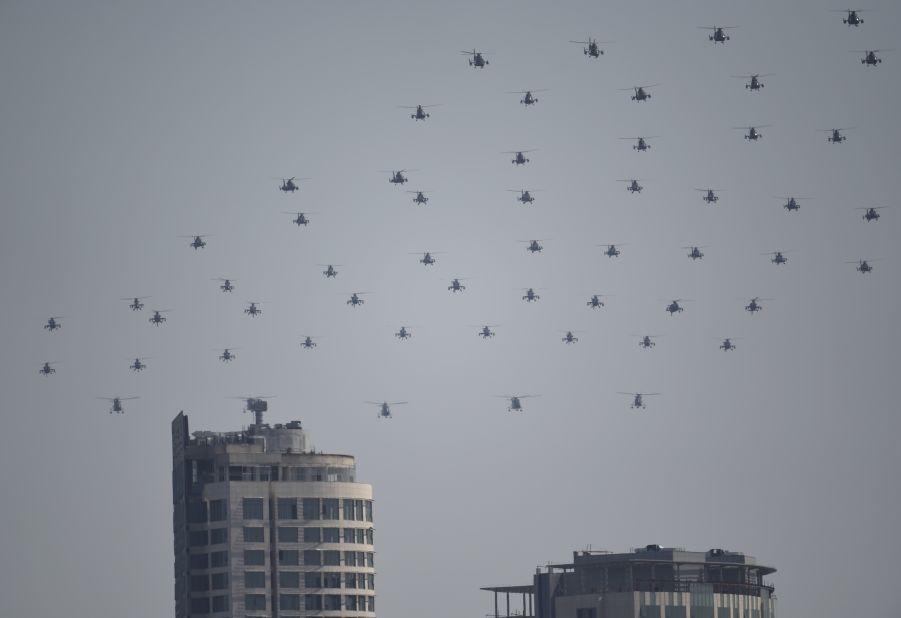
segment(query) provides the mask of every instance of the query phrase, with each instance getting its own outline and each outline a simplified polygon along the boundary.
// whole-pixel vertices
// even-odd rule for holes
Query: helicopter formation
[[[710,31],[708,38],[715,46],[732,40],[729,32],[738,26],[698,26]],[[662,84],[656,83],[619,89],[631,93],[631,101],[648,103],[652,97],[650,90]],[[589,36],[587,41],[569,41],[583,46],[583,55],[589,59],[598,59],[605,53],[597,39]],[[764,88],[763,77],[769,77],[771,72],[731,76],[749,81],[743,85],[750,92],[759,92]],[[519,103],[525,108],[534,107],[539,101],[536,93],[548,92],[547,88],[504,92],[521,96]],[[428,110],[442,104],[397,106],[411,111],[410,118],[417,124],[431,118]],[[292,195],[301,190],[300,182],[310,179],[293,176],[280,179],[279,192]],[[884,61],[876,54],[891,51],[885,48],[853,51],[864,55],[860,63],[874,68]],[[764,138],[760,129],[772,126],[768,124],[732,127],[745,132],[744,141],[755,142]],[[460,51],[466,56],[470,67],[484,69],[489,65],[486,52]],[[826,141],[832,144],[844,144],[848,137],[843,133],[855,127],[819,129],[827,134]],[[631,141],[634,152],[648,152],[655,135],[618,138]],[[419,170],[400,169],[380,172],[390,174],[387,182],[402,187],[411,180],[405,175]],[[536,203],[535,194],[542,189],[507,189],[516,195],[516,200],[523,205]],[[538,148],[502,152],[512,155],[511,164],[518,168],[531,162],[527,155]],[[666,301],[665,312],[672,316],[685,312],[684,306],[690,299],[679,298]],[[631,409],[646,409],[644,398],[661,393],[619,392],[632,398]],[[195,251],[207,248],[209,235],[198,234],[179,237],[190,239],[188,246]],[[508,411],[522,411],[522,399],[541,395],[497,395],[509,401]],[[868,223],[878,221],[883,206],[860,207],[863,220]],[[403,405],[409,402],[364,402],[379,407],[378,418],[392,418],[390,406]],[[644,189],[641,178],[618,179],[631,194],[641,194]],[[864,23],[859,15],[861,10],[842,10],[844,24],[857,27]],[[719,203],[719,189],[697,188],[703,201],[711,205]],[[526,251],[534,255],[543,253],[545,239],[518,240],[526,245]],[[788,196],[775,198],[784,201],[783,208],[790,212],[800,211],[799,202],[810,198]],[[486,340],[496,337],[497,324],[476,325],[478,337]],[[682,247],[693,262],[705,258],[704,245],[690,245]],[[438,263],[434,256],[443,252],[416,251],[418,262],[427,267]],[[165,315],[172,309],[153,309],[149,322],[158,328],[167,322]],[[298,227],[310,225],[309,212],[282,211],[293,216],[292,223]],[[132,311],[142,311],[149,296],[123,297]],[[743,308],[752,315],[763,310],[761,302],[773,300],[754,296]],[[124,414],[123,402],[137,397],[103,398],[111,403],[110,413]],[[861,273],[873,273],[872,258],[848,261]],[[427,190],[410,191],[414,204],[424,206],[430,203]],[[765,253],[774,265],[787,265],[786,250]],[[252,301],[243,310],[245,315],[255,318],[263,314],[259,301]],[[128,367],[136,374],[147,370],[146,357],[135,357]],[[535,291],[545,289],[528,287],[520,298],[527,303],[537,302],[541,297]],[[337,278],[339,264],[320,264],[325,279]],[[235,291],[234,279],[215,277],[221,291],[227,293]],[[60,315],[48,318],[43,328],[51,333],[62,328]],[[604,308],[603,294],[593,294],[585,304],[593,310]],[[412,326],[402,325],[394,335],[400,342],[412,339]],[[565,330],[561,341],[567,345],[579,343],[578,330]],[[454,294],[465,291],[464,278],[454,278],[446,289]],[[622,244],[605,244],[604,254],[609,258],[620,257]],[[638,346],[647,350],[656,346],[654,339],[660,335],[641,335]],[[364,305],[363,292],[352,292],[345,305],[356,307]],[[720,350],[736,351],[735,337],[720,338]],[[234,348],[224,348],[218,358],[225,364],[235,360]],[[46,377],[55,374],[54,362],[44,362],[38,373]],[[318,347],[312,336],[304,336],[300,344],[302,348],[310,350]],[[245,398],[247,409],[253,411],[265,397]]]

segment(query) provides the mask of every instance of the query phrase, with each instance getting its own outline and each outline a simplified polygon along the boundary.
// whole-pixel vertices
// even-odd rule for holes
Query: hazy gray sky
[[[873,0],[860,28],[844,26],[837,5],[816,1],[555,3],[17,2],[0,3],[0,260],[4,426],[0,436],[0,614],[14,616],[160,617],[173,613],[170,420],[183,408],[195,429],[234,429],[249,421],[231,395],[274,394],[269,421],[303,420],[317,448],[357,455],[359,479],[375,486],[379,612],[382,616],[480,616],[492,603],[479,586],[528,582],[536,564],[566,559],[581,546],[619,550],[649,543],[742,550],[775,567],[780,616],[897,616],[895,578],[901,501],[898,396],[900,286],[899,122],[901,50],[886,53],[878,68],[864,67],[850,50],[893,46],[901,24],[897,3]],[[416,168],[405,188],[435,190],[427,207],[418,207],[378,169]],[[368,399],[408,400],[391,421],[379,421]],[[738,25],[728,45],[714,47],[699,25]],[[596,62],[567,40],[614,40]],[[752,94],[731,74],[770,73],[764,91]],[[661,391],[638,413],[616,391]],[[496,394],[541,394],[515,416]],[[635,104],[621,88],[659,82],[650,102]],[[117,417],[96,397],[140,395]],[[459,49],[490,51],[486,70],[471,70]],[[311,177],[294,196],[279,193],[276,177]],[[396,106],[441,103],[424,124]],[[502,151],[537,147],[530,164],[516,169]],[[529,110],[505,91],[547,88]],[[298,229],[281,210],[318,211],[308,228]],[[865,224],[854,207],[888,205],[879,223]],[[528,208],[518,205],[510,188],[544,188]],[[659,134],[646,154],[617,137]],[[771,123],[755,144],[730,127]],[[500,323],[495,339],[483,342],[467,324]],[[119,297],[150,294],[144,313],[132,313]],[[723,188],[718,206],[707,206],[693,187]],[[789,214],[772,195],[813,197]],[[837,147],[817,129],[855,126]],[[427,270],[408,251],[447,251]],[[616,178],[647,178],[642,195],[630,195]],[[670,318],[663,299],[692,298],[684,313]],[[516,239],[547,238],[543,254],[531,256]],[[774,297],[753,317],[741,309],[751,296]],[[164,328],[148,324],[149,308],[172,309]],[[637,333],[664,334],[651,352],[637,347]],[[613,295],[601,312],[584,306],[594,291]],[[210,234],[205,251],[191,251],[184,234]],[[776,267],[761,252],[790,249],[788,265]],[[239,346],[237,361],[225,366],[213,349]],[[692,263],[681,246],[706,244],[705,259]],[[343,292],[367,291],[366,306],[351,309]],[[868,277],[844,261],[879,258]],[[562,345],[560,329],[583,329],[577,346]],[[342,263],[338,278],[325,280],[317,263]],[[451,277],[469,277],[463,295],[446,292]],[[68,316],[55,334],[40,328],[50,315]],[[538,304],[519,300],[526,286],[543,287]],[[323,336],[313,352],[299,348],[300,334]],[[595,244],[628,243],[613,261]],[[216,276],[236,278],[234,294],[219,293]],[[716,349],[725,336],[742,337],[734,354]],[[134,356],[152,357],[139,376],[127,369]],[[249,300],[264,301],[257,320],[241,313]],[[46,360],[62,361],[50,379],[36,373]],[[392,337],[402,323],[416,326],[409,342]]]

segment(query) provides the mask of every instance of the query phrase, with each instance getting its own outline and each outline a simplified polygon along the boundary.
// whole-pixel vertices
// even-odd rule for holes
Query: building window
[[[213,573],[211,576],[211,590],[220,590],[228,588],[228,575],[227,571],[222,573]]]
[[[341,595],[323,595],[323,610],[330,610],[332,611],[341,609]]]
[[[218,521],[225,521],[227,517],[227,507],[225,499],[218,499],[209,501],[209,521],[213,522]]]
[[[299,565],[299,550],[278,550],[279,562],[280,565]]]
[[[366,539],[366,543],[370,545],[374,544],[374,528],[369,528],[365,529]]]
[[[223,550],[221,551],[215,551],[210,554],[210,560],[211,568],[215,568],[227,566],[228,560],[228,550]]]
[[[209,590],[209,576],[204,574],[205,575],[192,575],[190,579],[190,588],[191,592],[204,592]]]
[[[265,566],[265,550],[244,550],[244,564],[250,566]]]
[[[207,523],[207,506],[205,502],[201,501],[188,503],[188,523]]]
[[[374,567],[374,556],[373,552],[366,552],[365,565],[365,566],[370,567]]]
[[[339,519],[339,500],[330,498],[322,498],[322,519],[331,520],[335,520]]]
[[[340,565],[340,552],[336,550],[327,550],[322,552],[323,565],[328,566],[336,566]]]
[[[370,499],[364,502],[365,514],[365,521],[369,522],[373,522],[373,503]]]
[[[357,596],[345,596],[345,609],[349,611],[357,611]]]
[[[322,541],[328,543],[340,543],[340,528],[322,528]]]
[[[297,610],[301,609],[300,604],[300,596],[296,594],[283,594],[279,596],[279,608],[283,610]]]
[[[576,618],[597,618],[597,612],[596,608],[577,608],[576,611]]]
[[[205,569],[209,568],[209,558],[207,553],[203,553],[201,554],[191,554],[189,563],[192,570],[197,569]]]
[[[323,572],[323,581],[322,586],[325,588],[334,588],[341,589],[341,574],[336,572]]]
[[[227,543],[228,539],[227,528],[216,528],[210,530],[210,534],[209,541],[211,545],[222,544]]]
[[[352,589],[357,588],[357,578],[355,573],[345,573],[345,588]]]
[[[297,498],[278,498],[277,504],[278,514],[278,519],[283,520],[295,520],[298,518],[297,503]]]
[[[266,575],[264,571],[246,571],[244,574],[244,578],[245,588],[266,588]]]
[[[200,598],[191,598],[191,614],[209,614],[210,610],[210,602],[209,598],[202,597]]]
[[[213,596],[212,599],[212,612],[220,612],[227,611],[229,607],[228,600],[228,596]]]
[[[321,528],[315,527],[305,527],[304,530],[304,543],[317,543],[321,541]]]
[[[321,552],[317,550],[305,550],[303,553],[304,565],[317,566],[321,565]]]
[[[205,530],[200,530],[198,531],[191,531],[189,534],[189,545],[192,547],[200,547],[208,545],[208,532]]]
[[[294,543],[298,542],[298,527],[278,527],[278,541],[288,543]]]
[[[349,544],[356,543],[356,529],[352,528],[344,528],[344,542]],[[345,516],[347,515],[347,511],[345,509]]]
[[[266,596],[263,594],[245,594],[245,610],[266,610]]]
[[[345,566],[362,566],[357,564],[357,557],[356,552],[350,551],[345,551]]]
[[[305,575],[305,588],[322,588],[322,582],[321,573],[317,572],[306,572]]]
[[[368,589],[373,590],[375,589],[374,583],[374,579],[375,575],[373,574],[365,574],[366,578],[367,584]]]
[[[356,516],[355,501],[351,499],[346,499],[343,501],[344,519],[347,520],[355,520]]]
[[[279,571],[279,588],[300,588],[300,573],[292,571]]]
[[[264,519],[264,513],[263,498],[243,498],[243,516],[245,520]]]
[[[244,542],[265,542],[264,535],[264,527],[243,527],[243,536]]]
[[[322,599],[321,595],[311,594],[306,594],[304,599],[305,603],[304,610],[322,610]]]
[[[316,520],[320,519],[320,500],[317,498],[303,498],[303,518],[306,520]]]

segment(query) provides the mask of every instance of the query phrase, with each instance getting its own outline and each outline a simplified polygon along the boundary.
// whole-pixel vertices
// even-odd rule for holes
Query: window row
[[[319,588],[328,588],[341,589],[343,580],[344,587],[349,589],[374,590],[374,574],[358,573],[318,572],[308,572],[303,574],[304,587],[308,589]],[[244,571],[244,583],[246,589],[263,589],[267,588],[265,571]],[[300,588],[301,578],[301,572],[295,571],[279,571],[279,589]],[[194,588],[194,581],[192,577],[192,591],[204,591],[208,588]],[[206,576],[197,576],[202,578]]]
[[[221,612],[229,610],[229,596],[224,596],[204,597],[191,598],[191,615],[197,615],[208,614],[212,612]]]
[[[300,466],[237,466],[233,465],[227,467],[227,481],[280,481],[327,482],[355,482],[355,467],[351,466],[306,467]],[[221,483],[226,480],[226,468],[221,466],[218,470],[218,479]]]
[[[216,573],[210,575],[205,574],[197,575],[191,575],[190,582],[190,588],[191,592],[205,592],[211,590],[223,590],[228,588],[228,572]]]
[[[191,554],[189,560],[191,570],[196,570],[223,567],[228,565],[228,550],[206,553]]]
[[[343,536],[340,528],[322,527],[278,527],[277,532],[278,541],[284,543],[296,543],[300,542],[309,543],[331,543],[374,544],[374,532],[372,528],[365,529],[361,528],[345,528]],[[243,542],[265,542],[264,527],[243,527]],[[203,540],[204,536],[200,535],[198,539]],[[199,543],[196,545],[204,545],[207,543]],[[192,542],[192,546],[197,546]]]
[[[278,520],[295,520],[301,518],[305,520],[339,520],[343,511],[343,520],[360,521],[373,521],[372,500],[361,500],[347,499],[343,500],[343,508],[340,500],[336,498],[301,498],[289,497],[277,499],[276,511]],[[244,520],[265,519],[263,498],[244,498],[242,502],[242,512]],[[213,500],[210,504],[211,514]]]
[[[278,598],[279,610],[321,610],[332,611],[344,609],[350,611],[362,611],[375,612],[375,598],[371,596],[351,596],[333,595],[324,595],[308,594],[304,595],[292,594],[280,594]],[[266,594],[246,594],[244,604],[246,610],[254,611],[259,610],[266,611]]]
[[[192,547],[199,547],[209,545],[224,544],[228,542],[227,528],[217,528],[209,530],[198,530],[189,532],[189,545]]]

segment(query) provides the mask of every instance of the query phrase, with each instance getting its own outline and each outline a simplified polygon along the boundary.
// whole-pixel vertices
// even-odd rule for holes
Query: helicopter
[[[244,311],[245,314],[250,316],[255,317],[262,314],[262,310],[257,306],[260,303],[253,301],[248,301],[249,305]]]
[[[417,204],[422,205],[426,205],[430,199],[424,195],[428,191],[407,191],[407,193],[411,193],[416,194],[412,201]]]
[[[636,336],[640,338],[638,345],[645,349],[649,349],[656,346],[656,342],[651,339],[661,336],[659,335],[645,335],[641,336]]]
[[[291,221],[298,226],[307,226],[310,221],[307,215],[312,214],[316,214],[318,213],[306,212],[308,213],[301,212],[297,212],[283,211],[282,210],[283,214],[288,214],[296,217]]]
[[[765,74],[737,75],[733,75],[732,78],[750,79],[749,83],[745,84],[745,88],[752,92],[758,91],[766,86],[759,78],[773,75],[770,73]]]
[[[439,104],[433,104],[431,105],[401,106],[398,106],[405,109],[415,109],[415,112],[409,117],[417,121],[426,119],[430,117],[430,114],[425,112],[424,109],[441,105]]]
[[[757,301],[764,300],[772,300],[774,299],[766,298],[755,297],[750,300],[749,304],[745,306],[745,310],[752,314],[762,310],[763,306]]]
[[[114,398],[99,397],[98,399],[106,400],[111,402],[111,407],[109,411],[110,414],[116,413],[119,414],[124,414],[125,410],[122,404],[123,401],[138,399],[140,397],[112,397]]]
[[[737,338],[724,338],[719,348],[725,351],[734,351],[737,347],[732,341]]]
[[[365,304],[365,301],[358,296],[365,293],[359,292],[352,293],[350,299],[345,303],[354,307]]]
[[[713,30],[713,34],[709,35],[709,40],[715,43],[724,43],[731,39],[723,30],[737,28],[737,26],[714,26],[710,27],[702,26],[699,28]]]
[[[878,221],[881,215],[876,211],[886,207],[864,207],[862,208],[857,208],[857,210],[864,210],[866,211],[862,218],[864,220],[868,222],[874,221],[874,220]]]
[[[533,254],[537,252],[541,252],[543,250],[543,246],[541,245],[539,240],[519,240],[516,242],[528,243],[526,250]],[[541,239],[544,241],[548,239]]]
[[[230,351],[234,348],[225,348],[221,354],[219,355],[219,359],[224,362],[230,362],[236,358],[236,355]]]
[[[149,318],[149,322],[153,323],[155,326],[159,326],[168,320],[160,314],[165,313],[171,311],[169,308],[164,310],[153,310],[153,317]]]
[[[826,129],[820,129],[821,132],[831,133],[831,135],[827,136],[827,142],[830,142],[834,144],[840,144],[848,138],[840,133],[841,131],[845,131],[855,128],[853,127],[846,127],[848,128]]]
[[[688,249],[691,251],[686,255],[693,260],[701,259],[704,257],[704,253],[699,249],[706,248],[701,246],[686,246],[682,249]]]
[[[530,161],[530,159],[524,157],[524,153],[533,152],[538,149],[530,149],[532,150],[510,151],[505,151],[501,154],[513,154],[516,156],[511,161],[512,164],[518,165],[524,165]]]
[[[304,340],[300,344],[303,348],[307,349],[311,349],[317,347],[317,343],[313,341],[313,336],[307,336],[304,336]]]
[[[537,103],[539,99],[533,96],[533,92],[544,92],[549,90],[547,89],[536,89],[538,90],[516,91],[509,91],[505,94],[522,94],[524,95],[520,102],[522,104],[528,107]]]
[[[219,287],[222,292],[226,293],[231,292],[235,289],[231,279],[218,277],[211,279],[223,282]]]
[[[57,362],[45,362],[42,367],[38,372],[45,377],[56,373],[55,369],[50,366],[54,364],[57,364]]]
[[[141,362],[149,357],[138,357],[130,364],[129,368],[136,372],[139,372],[147,368],[147,365],[145,363]]]
[[[672,300],[665,310],[672,316],[676,313],[680,313],[684,311],[684,307],[680,306],[679,302],[686,302],[686,299],[676,299]]]
[[[484,325],[480,327],[474,326],[480,328],[477,334],[482,338],[485,339],[491,338],[495,336],[495,332],[490,328],[500,326],[497,324],[491,324],[489,325]]]
[[[382,173],[390,173],[391,177],[389,178],[388,182],[393,184],[402,185],[407,182],[408,182],[408,178],[403,175],[403,172],[414,171],[416,170],[407,170],[389,171],[383,170]]]
[[[448,290],[454,293],[459,291],[463,291],[467,288],[460,283],[460,279],[454,278],[451,282],[451,286],[448,286]]]
[[[143,309],[145,305],[141,301],[150,297],[149,296],[137,297],[132,298],[128,297],[119,299],[124,300],[131,301],[128,306],[134,311],[139,311]]]
[[[641,86],[634,86],[630,88],[624,88],[619,91],[634,91],[634,95],[630,99],[637,102],[648,101],[652,96],[646,90],[653,87],[659,86],[661,84],[651,84],[653,85]]]
[[[876,260],[869,260],[863,259],[865,260],[853,261],[849,261],[846,263],[857,264],[859,265],[856,268],[857,271],[863,274],[871,273],[875,269],[868,263]]]
[[[861,59],[861,63],[867,66],[872,66],[874,67],[879,64],[882,63],[882,59],[876,56],[876,52],[889,51],[892,50],[885,50],[876,49],[872,50],[852,50],[852,53],[863,53],[866,55]]]
[[[716,195],[715,191],[721,191],[719,190],[714,190],[709,188],[705,189],[696,188],[695,190],[704,194],[701,199],[709,204],[714,204],[719,201],[720,197]]]
[[[182,238],[191,238],[193,239],[189,245],[191,247],[196,251],[198,249],[205,248],[207,243],[202,240],[207,235],[194,235],[192,236],[179,236]]]
[[[792,197],[786,197],[774,196],[774,199],[783,199],[787,200],[783,207],[790,212],[794,211],[798,211],[800,209],[800,205],[798,202],[802,200],[810,199],[812,198]]]
[[[322,274],[327,278],[335,278],[339,271],[335,270],[335,266],[341,266],[340,264],[336,265],[328,264],[317,264],[320,266],[325,266],[326,270],[322,271]]]
[[[535,293],[533,288],[528,288],[525,295],[521,297],[523,301],[529,302],[538,301],[541,297]],[[538,288],[541,289],[543,288]]]
[[[759,128],[773,126],[771,125],[757,125],[759,126],[733,127],[733,129],[742,130],[748,130],[748,133],[744,135],[744,139],[751,141],[756,141],[762,138],[763,134],[758,130]]]
[[[628,183],[626,188],[629,192],[634,194],[642,191],[644,187],[639,184],[639,179],[618,179],[618,181]]]
[[[395,337],[400,338],[398,339],[404,340],[408,339],[412,337],[412,333],[409,331],[407,326],[401,326],[399,332],[395,333]]]
[[[782,254],[786,252],[780,251],[771,252],[761,254],[763,255],[773,255],[771,262],[777,265],[787,264],[788,259]]]
[[[560,340],[567,344],[577,343],[580,339],[574,336],[574,332],[583,332],[581,331],[565,331],[559,331],[565,333],[564,337]]]
[[[840,10],[833,10],[833,12],[847,13],[847,17],[843,18],[842,22],[850,26],[858,26],[864,23],[863,19],[859,17],[859,13],[865,12],[859,9],[855,10],[848,9],[848,10]]]
[[[541,395],[498,395],[498,397],[510,400],[509,401],[508,409],[507,407],[508,412],[513,411],[517,411],[522,412],[523,410],[520,399],[539,397]]]
[[[516,200],[523,204],[530,204],[536,200],[532,194],[541,190],[540,189],[530,190],[522,190],[508,189],[509,192],[520,193]]]
[[[583,48],[583,54],[588,57],[597,59],[599,56],[604,54],[604,51],[599,48],[599,43],[596,39],[589,37],[588,41],[568,41],[571,43],[585,45],[588,47]],[[606,43],[605,41],[600,43]]]
[[[410,254],[418,255],[422,253],[422,258],[418,260],[421,263],[426,266],[434,265],[437,261],[432,255],[437,254],[446,253],[444,252],[430,252],[426,251],[426,252],[410,252]]]
[[[607,248],[604,253],[608,258],[619,257],[621,252],[616,245],[612,244],[606,245],[602,244],[600,245],[596,245],[602,247],[606,246]],[[625,246],[621,244],[620,246]]]
[[[625,140],[637,140],[637,144],[633,144],[633,149],[639,152],[648,151],[652,146],[646,142],[649,140],[659,136],[638,136],[636,137],[622,137],[618,139]]]
[[[605,306],[604,302],[599,299],[604,294],[595,294],[586,302],[586,306],[587,306],[593,309],[597,309]]]
[[[287,179],[282,179],[282,184],[279,189],[283,192],[287,193],[290,192],[292,193],[299,190],[299,186],[295,182],[295,180],[308,180],[308,178],[302,178],[292,177]]]
[[[47,323],[42,327],[50,332],[63,328],[59,320],[62,319],[60,315],[55,317],[51,317],[47,319]]]
[[[484,59],[483,54],[485,52],[478,52],[474,48],[472,52],[466,51],[460,51],[460,53],[465,55],[472,56],[469,60],[469,65],[474,68],[478,68],[482,69],[490,63]]]
[[[397,402],[381,402],[367,401],[363,403],[365,403],[380,406],[380,409],[377,415],[378,418],[392,418],[390,406],[395,405],[401,405],[409,403],[405,401]]]
[[[626,395],[633,397],[633,401],[630,407],[633,409],[637,409],[639,408],[643,409],[647,408],[642,398],[649,396],[659,395],[661,393],[639,393],[621,392],[617,394]]]

